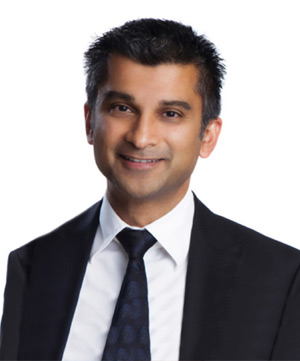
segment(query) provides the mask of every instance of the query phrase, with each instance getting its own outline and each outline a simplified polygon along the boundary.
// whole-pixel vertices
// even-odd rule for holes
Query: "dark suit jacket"
[[[214,214],[205,207],[199,200],[195,199],[195,213],[190,246],[180,353],[180,360],[239,360],[300,359],[300,252]],[[100,202],[51,233],[32,242],[11,253],[9,259],[4,311],[2,322],[0,359],[43,360],[58,360],[62,357],[69,331],[98,222]]]

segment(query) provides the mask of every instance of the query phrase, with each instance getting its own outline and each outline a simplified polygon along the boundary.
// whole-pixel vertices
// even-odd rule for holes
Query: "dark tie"
[[[128,255],[129,261],[115,309],[111,325],[102,357],[102,361],[147,361],[151,360],[150,349],[149,322],[148,302],[147,281],[143,257],[145,253],[157,241],[147,230],[133,230],[129,228],[124,228],[117,236],[117,238],[124,248]]]

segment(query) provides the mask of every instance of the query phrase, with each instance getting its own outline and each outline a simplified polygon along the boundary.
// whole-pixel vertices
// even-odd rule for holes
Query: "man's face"
[[[107,179],[108,189],[108,195],[124,201],[166,200],[170,197],[180,200],[188,189],[191,174],[196,164],[201,148],[200,132],[202,112],[202,100],[195,90],[198,78],[198,73],[195,65],[163,64],[155,66],[145,66],[119,55],[113,55],[109,61],[107,82],[99,90],[91,126],[91,113],[87,105],[85,108],[87,133],[89,142],[94,145],[94,150],[96,162],[100,170]]]

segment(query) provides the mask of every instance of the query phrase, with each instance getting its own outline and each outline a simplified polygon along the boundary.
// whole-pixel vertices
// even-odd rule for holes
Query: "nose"
[[[155,121],[154,117],[149,115],[140,115],[131,125],[125,136],[125,140],[129,143],[131,143],[135,148],[139,149],[143,149],[157,145],[159,135],[158,133],[159,131]]]

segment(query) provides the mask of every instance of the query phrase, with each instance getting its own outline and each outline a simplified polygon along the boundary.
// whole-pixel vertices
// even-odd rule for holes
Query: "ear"
[[[199,154],[201,158],[207,158],[211,154],[215,147],[217,143],[222,126],[222,122],[221,118],[216,118],[218,119],[211,119],[205,130],[201,145]]]
[[[87,140],[89,144],[93,144],[93,134],[92,117],[92,112],[88,104],[86,102],[84,105],[85,127],[86,129]]]

